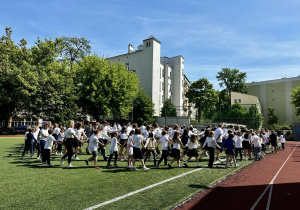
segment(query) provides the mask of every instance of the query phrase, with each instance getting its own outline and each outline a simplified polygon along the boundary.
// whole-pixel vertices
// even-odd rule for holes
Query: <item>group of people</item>
[[[181,127],[177,125],[169,126],[148,125],[126,124],[115,123],[111,125],[106,121],[101,124],[89,122],[87,126],[82,122],[78,122],[70,121],[67,129],[56,124],[52,125],[51,122],[44,123],[41,129],[37,126],[32,128],[29,126],[25,136],[25,145],[22,158],[28,150],[33,158],[35,147],[37,150],[37,159],[41,159],[42,163],[51,167],[50,159],[51,151],[62,156],[59,160],[63,165],[67,158],[68,167],[73,167],[72,163],[72,159],[79,160],[78,155],[84,152],[82,148],[83,144],[88,143],[85,152],[92,156],[84,161],[88,165],[91,160],[95,168],[100,168],[97,166],[98,154],[101,153],[105,161],[107,161],[107,167],[118,167],[117,161],[127,161],[127,168],[137,172],[136,161],[140,161],[145,172],[151,168],[146,167],[146,163],[151,157],[154,162],[154,168],[159,168],[162,162],[167,166],[171,168],[173,163],[176,162],[178,168],[182,167],[180,163],[185,157],[184,166],[188,168],[188,162],[194,157],[198,168],[204,155],[209,155],[208,168],[214,167],[214,163],[223,162],[220,158],[220,153],[225,149],[226,159],[226,167],[233,164],[238,167],[236,157],[240,155],[240,161],[243,161],[243,155],[246,160],[251,160],[251,154],[254,154],[255,160],[259,160],[264,157],[266,149],[272,146],[272,153],[278,153],[278,141],[280,141],[284,151],[285,135],[277,135],[274,131],[270,132],[266,129],[259,131],[249,130],[232,126],[224,126],[221,124],[217,127],[207,126],[200,131],[195,127],[191,126],[187,127]],[[106,146],[110,145],[107,157]],[[114,155],[114,165],[110,164]],[[171,162],[167,162],[171,157]]]

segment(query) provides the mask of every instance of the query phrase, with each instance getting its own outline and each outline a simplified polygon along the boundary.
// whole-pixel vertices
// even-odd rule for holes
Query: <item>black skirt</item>
[[[198,157],[198,153],[197,149],[193,149],[191,150],[190,150],[187,152],[187,156],[190,157]]]
[[[170,156],[177,159],[180,159],[180,150],[178,149],[173,148],[171,151],[171,152]]]

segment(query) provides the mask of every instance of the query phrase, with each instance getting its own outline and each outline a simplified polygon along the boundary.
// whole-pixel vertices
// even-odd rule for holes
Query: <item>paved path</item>
[[[299,205],[300,197],[300,142],[287,142],[285,151],[280,150],[278,154],[273,154],[267,155],[263,160],[258,161],[233,175],[209,189],[197,195],[176,209],[229,209],[270,209],[274,210],[281,209],[300,209]]]

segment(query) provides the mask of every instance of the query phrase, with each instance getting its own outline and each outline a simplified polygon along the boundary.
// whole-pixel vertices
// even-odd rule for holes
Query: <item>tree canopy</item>
[[[47,120],[51,120],[61,123],[71,119],[75,119],[82,114],[88,114],[97,119],[102,119],[112,114],[115,119],[128,119],[128,114],[132,112],[132,102],[138,93],[139,87],[139,79],[135,73],[126,69],[122,63],[114,63],[112,64],[102,57],[95,55],[88,55],[90,52],[90,42],[84,38],[70,37],[64,37],[52,39],[46,39],[42,40],[38,38],[34,45],[29,48],[25,39],[21,39],[19,43],[15,44],[11,37],[12,32],[11,28],[6,28],[5,34],[0,39],[0,107],[2,111],[0,113],[0,120],[5,120],[21,112],[24,112]]]
[[[275,109],[272,107],[268,107],[268,111],[267,116],[268,118],[267,123],[270,125],[274,125],[278,124],[279,120],[279,119],[275,113]]]
[[[216,77],[220,82],[219,84],[221,88],[225,88],[226,91],[228,96],[229,96],[229,105],[230,103],[231,95],[231,91],[243,93],[247,93],[247,89],[246,80],[247,76],[246,72],[240,72],[238,69],[222,68],[223,69],[219,72],[218,73]]]
[[[163,106],[161,112],[161,116],[164,117],[176,117],[177,115],[177,113],[175,105],[172,103],[171,98],[167,99],[166,99],[163,104]]]
[[[139,123],[154,123],[155,120],[153,116],[155,111],[154,108],[154,104],[151,99],[142,88],[138,92],[137,96],[133,102],[133,121]]]
[[[296,110],[296,115],[299,116],[300,114],[300,86],[299,86],[294,89],[292,89],[291,99],[291,103],[295,106]]]
[[[188,99],[190,103],[194,103],[196,108],[198,109],[198,121],[200,121],[200,113],[206,108],[213,106],[215,106],[218,101],[218,96],[217,91],[213,90],[213,85],[209,83],[207,79],[203,78],[192,83],[189,89],[186,94],[186,96]]]

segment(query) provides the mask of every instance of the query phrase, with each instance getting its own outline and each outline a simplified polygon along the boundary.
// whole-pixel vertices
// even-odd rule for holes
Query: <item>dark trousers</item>
[[[27,143],[25,143],[24,152],[23,150],[22,156],[24,156],[27,151],[30,150],[31,154],[31,156],[33,156],[33,152],[34,152],[33,148],[33,144]]]
[[[46,142],[45,140],[40,140],[40,148],[42,160],[42,162],[46,162],[45,156],[44,153],[44,149]]]
[[[283,149],[285,149],[285,143],[281,143]]]
[[[212,147],[207,147],[206,149],[208,150],[209,154],[209,160],[208,167],[212,167],[213,166],[214,158],[214,148]]]
[[[41,143],[37,143],[36,146],[36,148],[38,152],[37,153],[37,157],[39,157],[41,155],[40,144]]]
[[[105,147],[104,147],[100,145],[99,146],[99,151],[98,149],[99,153],[101,151],[102,156],[103,155],[104,160],[108,160],[106,159],[108,158],[105,151]],[[107,142],[107,140],[104,141],[103,139],[99,139],[99,142],[103,144],[106,144]]]
[[[108,161],[108,163],[109,165],[113,156],[114,154],[115,156],[114,164],[117,164],[118,154],[118,153],[119,152],[115,151],[111,154],[110,155]]]
[[[145,160],[144,158],[144,163],[146,163],[146,161],[150,156],[150,154],[151,152],[154,158],[154,165],[156,165],[156,159],[155,150],[149,150],[148,148],[146,155]]]
[[[159,166],[162,161],[163,160],[164,160],[164,164],[167,165],[168,150],[162,150],[162,155],[159,161],[158,160],[158,164]]]
[[[44,149],[44,151],[45,163],[46,161],[49,166],[50,164],[50,149]]]
[[[71,138],[67,138],[65,142],[65,147],[66,145],[67,153],[61,158],[66,159],[64,158],[68,157],[68,162],[70,165],[73,154],[73,145],[72,147],[73,143],[73,139]]]
[[[242,148],[235,148],[235,154],[236,152],[235,156],[237,160],[238,152],[240,155],[240,157],[242,161]]]
[[[60,152],[62,151],[62,146],[61,142],[59,142],[57,147],[57,151]]]

